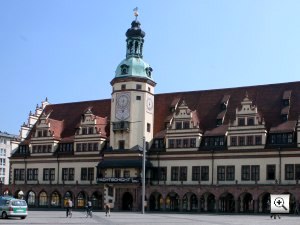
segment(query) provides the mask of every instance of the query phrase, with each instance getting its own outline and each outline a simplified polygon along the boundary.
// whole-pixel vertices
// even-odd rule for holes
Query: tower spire
[[[126,41],[127,43],[126,58],[134,57],[139,58],[143,58],[143,57],[142,53],[144,40],[145,32],[141,30],[140,25],[141,25],[137,18],[139,14],[138,11],[138,7],[133,8],[135,19],[131,24],[131,28],[128,29],[126,33],[127,38]]]

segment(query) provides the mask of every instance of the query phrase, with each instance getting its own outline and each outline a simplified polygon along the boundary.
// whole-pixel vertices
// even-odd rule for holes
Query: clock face
[[[121,109],[119,108],[122,108],[123,109],[128,107],[130,102],[130,96],[127,94],[120,94],[122,95],[117,96],[117,108]]]
[[[152,112],[153,111],[153,107],[154,107],[153,101],[151,97],[148,97],[146,103],[146,105],[148,112]]]
[[[129,118],[130,114],[130,94],[128,93],[121,93],[116,96],[116,110],[115,114],[117,119],[124,120],[128,118]]]

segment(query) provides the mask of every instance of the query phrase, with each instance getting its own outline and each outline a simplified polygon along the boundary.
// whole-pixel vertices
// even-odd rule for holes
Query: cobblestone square
[[[300,225],[300,220],[299,216],[289,215],[282,215],[280,219],[271,219],[269,215],[243,215],[235,214],[231,215],[213,214],[180,214],[171,213],[173,214],[163,213],[150,213],[142,214],[134,212],[112,212],[110,217],[106,217],[104,212],[93,212],[93,218],[86,218],[84,211],[74,211],[72,218],[65,218],[65,211],[29,211],[29,215],[24,221],[18,218],[6,219],[1,219],[1,225],[12,224],[25,224],[48,225],[68,224],[77,225],[81,225],[85,224],[90,225],[94,224],[105,225],[179,225],[223,225],[250,225],[254,224],[261,225],[272,225],[276,224],[285,225]]]

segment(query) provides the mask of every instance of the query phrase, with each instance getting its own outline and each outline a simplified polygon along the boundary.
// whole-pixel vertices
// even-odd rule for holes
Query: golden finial
[[[132,10],[134,11],[134,16],[136,17],[136,21],[139,14],[138,11],[138,7],[136,7]]]

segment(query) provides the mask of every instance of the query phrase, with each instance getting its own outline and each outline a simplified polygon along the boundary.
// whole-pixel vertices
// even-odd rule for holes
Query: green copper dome
[[[118,66],[115,73],[115,77],[129,77],[131,76],[145,78],[152,80],[152,69],[149,64],[145,62],[142,58],[135,57],[131,57],[123,60]]]
[[[128,29],[126,33],[126,57],[118,66],[115,72],[115,78],[128,77],[139,77],[148,79],[152,80],[152,69],[149,64],[144,61],[142,51],[143,53],[143,46],[144,42],[145,32],[141,30],[139,21],[136,20],[131,23],[131,28]]]

